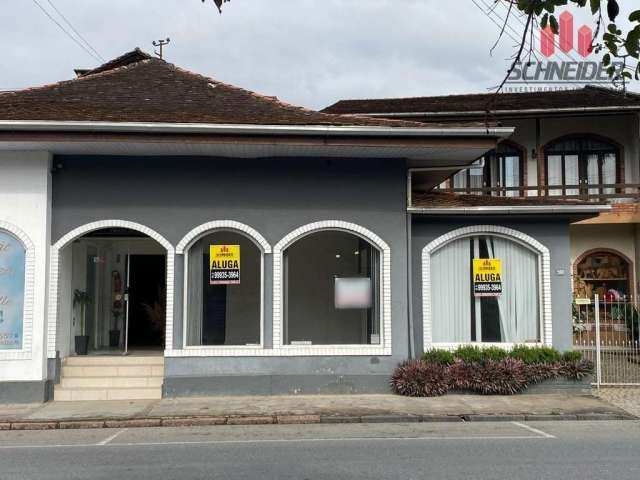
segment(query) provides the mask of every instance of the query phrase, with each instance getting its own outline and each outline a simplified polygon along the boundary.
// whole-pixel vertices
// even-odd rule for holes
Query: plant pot
[[[120,342],[120,330],[110,330],[109,333],[109,346],[112,347],[118,347]]]
[[[89,336],[84,335],[86,336],[75,336],[75,351],[77,355],[87,355],[88,352]]]

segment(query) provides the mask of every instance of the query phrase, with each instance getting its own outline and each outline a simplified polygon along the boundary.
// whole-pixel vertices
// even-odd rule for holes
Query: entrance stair
[[[162,386],[164,375],[164,357],[160,355],[133,355],[125,356],[117,355],[71,356],[63,360],[60,383],[54,386],[54,401],[118,400],[160,399],[162,395]]]

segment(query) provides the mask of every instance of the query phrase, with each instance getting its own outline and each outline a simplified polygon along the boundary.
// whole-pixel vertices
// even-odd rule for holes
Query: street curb
[[[220,425],[292,425],[315,424],[392,423],[479,422],[546,421],[599,421],[639,420],[639,418],[629,415],[610,413],[585,413],[583,414],[521,414],[517,415],[481,414],[447,415],[408,415],[402,414],[349,416],[341,415],[260,415],[248,416],[234,415],[224,416],[158,417],[120,419],[92,419],[72,420],[68,419],[52,421],[45,420],[31,421],[0,421],[0,431],[76,429],[125,428],[213,426]]]

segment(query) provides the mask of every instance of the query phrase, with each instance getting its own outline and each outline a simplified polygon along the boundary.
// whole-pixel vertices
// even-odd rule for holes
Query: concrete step
[[[61,374],[62,378],[79,377],[164,377],[164,365],[132,365],[118,366],[114,365],[106,366],[76,366],[64,365]]]
[[[100,355],[92,356],[70,356],[65,359],[63,363],[64,366],[116,366],[157,365],[164,365],[164,357],[161,355],[134,355],[130,356],[116,355]]]
[[[57,385],[54,391],[54,401],[89,401],[112,400],[132,400],[161,399],[161,388],[67,388],[63,388]]]
[[[67,389],[102,388],[131,388],[135,389],[152,387],[153,388],[161,388],[163,381],[163,376],[146,377],[142,376],[135,377],[122,377],[118,376],[102,377],[65,377],[63,376],[58,388]]]

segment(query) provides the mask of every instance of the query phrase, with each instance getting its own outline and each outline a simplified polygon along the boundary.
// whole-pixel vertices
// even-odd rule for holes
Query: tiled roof
[[[290,105],[272,97],[265,96],[187,71],[136,49],[74,79],[40,87],[0,93],[0,120],[71,121],[237,124],[302,126],[307,125],[410,127],[426,128],[422,123],[328,114]],[[433,124],[434,127],[451,128],[451,124]],[[460,126],[478,126],[475,124],[463,124]]]
[[[413,193],[412,206],[418,208],[447,208],[492,207],[534,206],[600,205],[592,202],[585,202],[578,200],[564,200],[560,198],[544,196],[538,197],[503,197],[484,195],[469,195],[440,192],[435,191],[427,193]]]
[[[454,95],[427,97],[341,100],[321,111],[326,113],[343,114],[365,114],[414,113],[463,113],[472,114],[485,113],[488,109],[493,112],[527,110],[565,109],[579,109],[599,107],[630,107],[640,109],[640,95],[633,93],[625,93],[601,87],[588,86],[581,89],[572,90],[541,92]]]

